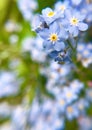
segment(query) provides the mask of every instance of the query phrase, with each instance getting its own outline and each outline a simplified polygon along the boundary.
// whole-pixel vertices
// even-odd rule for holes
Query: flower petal
[[[45,16],[50,12],[52,11],[52,9],[48,7],[42,10],[42,15]]]
[[[54,47],[55,50],[58,51],[62,50],[66,47],[65,46],[64,42],[57,42]]]
[[[84,23],[80,22],[82,23],[78,23],[78,27],[80,31],[86,31],[88,29],[88,25]]]
[[[49,30],[47,29],[43,29],[45,30],[39,31],[39,33],[40,37],[44,39],[48,38],[49,32]]]
[[[64,30],[66,29],[62,28],[61,29],[59,33],[59,37],[62,39],[67,39],[68,37],[68,32]]]
[[[73,26],[69,27],[69,31],[75,38],[77,36],[79,32],[77,27],[76,26]]]
[[[50,24],[50,32],[55,33],[57,33],[58,34],[60,30],[60,28],[57,22],[52,22],[54,23]]]
[[[52,48],[54,46],[48,41],[44,41],[43,43],[43,47],[48,50]]]
[[[74,37],[78,36],[78,34],[79,32],[77,27],[76,26],[73,34]]]

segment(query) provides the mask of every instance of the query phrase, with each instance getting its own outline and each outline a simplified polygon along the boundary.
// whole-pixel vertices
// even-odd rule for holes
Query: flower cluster
[[[76,2],[72,0],[69,2],[66,0],[64,2],[60,2],[60,1],[56,3],[53,10],[51,8],[47,7],[47,8],[42,10],[42,14],[40,15],[39,16],[35,29],[35,30],[40,36],[43,40],[43,46],[49,55],[53,58],[60,63],[71,62],[71,57],[74,57],[71,55],[76,55],[76,52],[78,41],[80,40],[80,36],[88,29],[88,26],[90,26],[91,19],[89,23],[88,21],[89,17],[88,19],[88,12],[90,16],[90,12],[92,12],[85,9],[88,8],[89,8],[90,5],[85,1],[81,7],[80,4],[82,4],[83,1],[81,0],[77,2]],[[75,54],[71,54],[71,50],[72,50]],[[87,7],[86,6],[87,3]]]

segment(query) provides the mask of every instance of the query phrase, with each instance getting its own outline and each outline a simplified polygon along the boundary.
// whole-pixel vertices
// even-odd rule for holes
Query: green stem
[[[67,40],[68,45],[69,45],[74,52],[75,52],[75,48],[74,48],[69,40]]]

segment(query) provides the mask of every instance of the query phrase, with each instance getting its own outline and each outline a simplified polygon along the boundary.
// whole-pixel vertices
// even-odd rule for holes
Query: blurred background
[[[33,27],[36,20],[36,14],[41,13],[42,9],[49,7],[53,7],[56,1],[57,0],[0,0],[0,130],[57,130],[69,130],[73,129],[77,130],[92,130],[92,72],[92,63],[88,68],[89,62],[87,59],[83,59],[83,66],[78,60],[77,65],[79,69],[76,69],[72,64],[70,67],[66,65],[61,69],[59,65],[54,64],[54,63],[46,54],[43,49],[42,44],[42,40],[38,37],[36,37],[36,33],[33,31]],[[49,101],[54,100],[53,92],[56,96],[59,90],[56,87],[52,88],[53,84],[59,87],[57,80],[58,74],[60,75],[62,80],[59,80],[63,87],[67,80],[67,85],[69,85],[70,81],[77,79],[84,84],[85,88],[87,88],[86,92],[83,91],[78,95],[83,96],[87,93],[86,97],[91,100],[87,102],[85,98],[82,97],[82,100],[83,106],[80,106],[80,109],[83,109],[81,117],[75,118],[71,122],[71,116],[69,116],[69,120],[65,119],[63,114],[61,121],[57,119],[57,114],[55,115],[56,110],[53,109],[53,103]],[[92,43],[92,28],[91,25],[87,33],[85,41]],[[44,125],[45,120],[51,120],[55,117],[55,118],[51,123],[56,125],[51,128],[47,128],[46,126],[42,128],[42,125]],[[47,109],[54,112],[50,116],[47,117],[48,113]],[[45,113],[45,119],[43,119],[43,122],[40,121],[43,116],[41,112]],[[78,81],[71,84],[81,86]],[[84,109],[85,105],[87,115],[85,114]],[[69,112],[73,113],[73,110],[69,109]],[[34,123],[37,119],[38,124]],[[92,53],[91,55],[91,64],[92,62]],[[43,103],[43,106],[40,106],[40,103]],[[60,126],[58,129],[55,126]],[[83,124],[86,125],[84,129]],[[51,77],[54,80],[50,80]],[[89,90],[91,92],[89,95]],[[67,117],[67,110],[66,115]],[[90,88],[90,90],[87,89]],[[44,104],[43,102],[44,99]],[[92,12],[92,8],[91,9]]]

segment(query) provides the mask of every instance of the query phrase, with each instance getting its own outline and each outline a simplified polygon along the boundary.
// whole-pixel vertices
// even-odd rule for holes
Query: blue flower
[[[82,21],[85,19],[85,15],[81,14],[77,11],[72,10],[74,11],[71,10],[67,10],[66,13],[66,19],[68,20],[67,23],[68,26],[67,26],[69,33],[73,35],[74,37],[78,36],[80,30],[81,31],[86,31],[88,29],[88,25]]]
[[[64,77],[69,74],[70,70],[71,70],[71,66],[66,65],[62,65],[61,67],[61,65],[56,63],[56,61],[55,63],[54,61],[50,63],[50,68],[48,68],[52,71],[49,73],[53,73],[52,72],[57,74],[57,76],[58,78],[56,79],[61,79],[59,78]],[[67,69],[68,67],[68,71]]]
[[[70,88],[76,93],[80,93],[80,91],[84,88],[84,84],[82,83],[78,80],[75,80],[70,83]]]
[[[44,100],[43,98],[43,102],[41,104],[37,102],[35,102],[33,103],[31,108],[32,108],[30,112],[30,117],[31,115],[30,121],[29,121],[31,125],[31,129],[32,128],[35,130],[39,130],[37,129],[42,130],[52,130],[63,129],[64,127],[64,119],[61,115],[60,117],[58,111],[57,107],[54,107],[53,109],[53,105],[57,106],[56,105],[56,104],[57,103],[52,100],[46,99]],[[36,105],[37,107],[37,108],[35,107]],[[35,114],[35,119],[34,117]]]
[[[68,53],[63,50],[59,51],[53,51],[49,53],[49,56],[59,63],[62,64],[67,63],[71,63],[71,59]]]
[[[58,1],[55,5],[55,10],[58,10],[62,12],[62,13],[66,12],[64,11],[69,8],[69,2],[67,1],[63,1],[65,2]]]
[[[78,96],[73,90],[72,91],[70,87],[68,88],[69,87],[64,87],[63,93],[64,97],[64,98],[68,104],[72,103],[74,101],[78,98]]]
[[[0,98],[5,97],[7,97],[11,95],[16,95],[18,93],[19,87],[19,82],[20,81],[16,82],[16,76],[12,73],[4,71],[0,73]]]
[[[19,129],[24,130],[22,129],[26,128],[27,121],[27,117],[28,113],[27,109],[25,109],[21,106],[19,106],[15,109],[14,110],[11,117],[13,126],[14,129],[15,127],[15,130],[21,130]]]
[[[57,95],[56,98],[57,105],[56,106],[58,110],[59,111],[61,112],[59,113],[64,113],[65,111],[65,107],[66,109],[67,103],[65,99],[64,100],[64,95],[62,95],[61,93]]]
[[[85,8],[84,12],[86,15],[86,22],[90,24],[91,26],[92,22],[92,3],[86,5],[86,10]]]
[[[18,0],[18,7],[21,12],[23,16],[26,20],[30,21],[31,18],[32,20],[34,10],[36,10],[38,6],[37,2],[34,0]]]
[[[79,110],[80,114],[85,114],[87,112],[84,110],[87,110],[85,109],[89,107],[89,104],[87,100],[82,98],[76,103],[76,106]]]
[[[84,0],[70,0],[71,3],[76,6],[80,5],[83,1],[86,1]]]
[[[5,102],[1,103],[0,104],[0,118],[5,119],[10,117],[11,115],[11,109],[12,111],[11,106],[9,106],[9,104]]]
[[[64,128],[64,122],[65,122],[63,118],[60,118],[59,116],[55,116],[57,117],[53,118],[53,120],[52,124],[53,122],[52,129],[49,130],[63,130]]]
[[[49,24],[56,20],[56,19],[64,17],[63,14],[62,15],[60,11],[55,12],[57,11],[54,11],[50,8],[45,8],[47,9],[43,9],[42,12],[42,16],[46,22],[48,24]]]
[[[48,49],[46,50],[53,49],[59,51],[65,48],[65,44],[64,44],[63,40],[68,38],[68,34],[67,33],[62,27],[60,29],[60,25],[59,27],[58,23],[55,22],[53,23],[48,27],[50,28],[45,28],[44,30],[39,32],[39,34],[44,40],[43,44],[44,48]]]
[[[86,0],[70,0],[70,5],[74,10],[76,8],[78,10],[85,9],[87,4]]]
[[[88,67],[92,62],[92,44],[90,43],[86,44],[84,43],[80,43],[78,44],[77,53],[77,57],[78,61],[81,61],[84,67]]]
[[[79,112],[76,106],[75,105],[71,105],[67,107],[66,110],[66,115],[67,119],[71,121],[72,120],[75,118],[77,118],[79,116]]]
[[[87,115],[83,115],[83,117],[82,115],[78,122],[79,126],[79,129],[82,130],[91,130],[92,128],[92,117]]]

